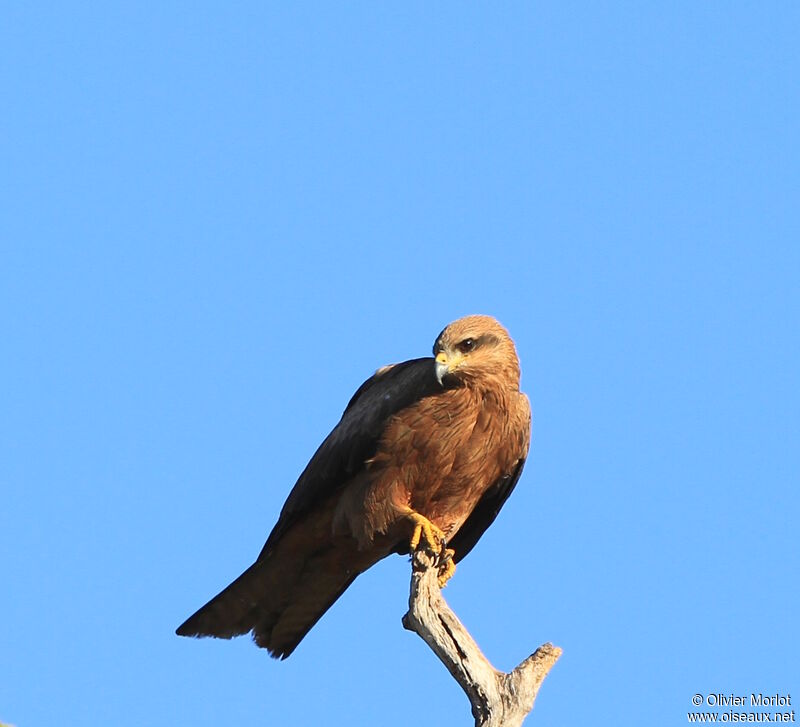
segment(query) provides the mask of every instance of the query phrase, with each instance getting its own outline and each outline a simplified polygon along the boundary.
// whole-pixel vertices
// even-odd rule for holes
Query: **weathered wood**
[[[509,674],[496,670],[483,654],[478,646],[442,597],[438,582],[438,570],[433,556],[420,549],[414,553],[408,613],[402,618],[404,627],[418,634],[434,652],[465,692],[470,701],[476,727],[519,727],[532,708],[542,682],[563,651],[549,643],[544,644]]]

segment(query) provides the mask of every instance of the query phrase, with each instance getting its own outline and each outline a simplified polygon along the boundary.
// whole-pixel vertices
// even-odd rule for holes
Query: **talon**
[[[436,562],[437,567],[441,567],[449,560],[454,556],[455,552],[454,550],[447,547],[447,541],[443,538],[440,544],[440,550],[439,550]]]
[[[438,562],[438,583],[440,588],[444,588],[446,584],[455,572],[456,566],[453,558],[455,554],[455,550],[448,548],[444,548],[440,554]]]
[[[413,553],[421,544],[435,554],[440,554],[444,549],[444,533],[435,525],[426,518],[418,513],[411,511],[407,516],[414,525],[414,529],[409,544],[410,551]]]

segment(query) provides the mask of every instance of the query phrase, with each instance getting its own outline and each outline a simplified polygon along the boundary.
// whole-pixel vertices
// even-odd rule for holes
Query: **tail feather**
[[[268,649],[274,657],[287,658],[308,632],[350,585],[356,577],[375,561],[359,562],[355,549],[331,548],[317,554],[307,562],[291,593],[291,597],[285,608],[278,613],[264,613],[253,629],[254,639],[259,646]]]
[[[252,565],[234,581],[184,622],[176,631],[177,635],[202,637],[209,636],[227,639],[248,633],[260,619],[265,617],[265,612],[279,612],[281,608],[274,569],[269,567],[263,562],[257,562]]]
[[[278,543],[221,592],[185,621],[176,631],[177,635],[202,637],[209,636],[228,639],[251,631],[258,646],[268,649],[273,657],[287,658],[314,625],[342,594],[358,575],[380,559],[384,554],[358,550],[355,540],[308,537],[321,529],[297,527],[284,535]]]

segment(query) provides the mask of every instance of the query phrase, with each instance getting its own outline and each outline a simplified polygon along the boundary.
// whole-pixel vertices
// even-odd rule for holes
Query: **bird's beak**
[[[435,356],[436,378],[442,386],[444,376],[454,370],[462,360],[463,356],[456,354],[455,356],[449,357],[443,350]]]

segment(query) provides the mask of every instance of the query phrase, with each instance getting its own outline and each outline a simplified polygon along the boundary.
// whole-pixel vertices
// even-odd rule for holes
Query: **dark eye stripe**
[[[491,346],[498,345],[500,341],[495,335],[491,334],[486,334],[476,339],[475,344],[476,348],[478,345],[483,346],[487,345]]]
[[[486,334],[476,338],[467,338],[456,344],[456,349],[460,352],[464,354],[474,351],[477,347],[491,346],[499,344],[499,339],[495,336],[491,334]]]

